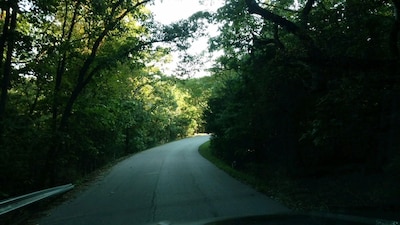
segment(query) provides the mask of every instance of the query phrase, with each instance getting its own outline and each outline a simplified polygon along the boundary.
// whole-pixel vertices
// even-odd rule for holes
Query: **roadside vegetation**
[[[326,177],[322,179],[306,178],[295,178],[276,172],[270,172],[262,175],[251,169],[235,168],[227,162],[215,156],[209,142],[202,144],[199,148],[199,153],[205,158],[234,178],[246,184],[251,186],[258,191],[275,200],[280,202],[292,210],[299,212],[307,212],[311,211],[320,212],[329,212],[342,214],[357,215],[367,217],[396,220],[400,219],[398,215],[398,211],[394,202],[392,208],[381,204],[382,198],[390,199],[397,191],[396,187],[389,187],[385,185],[376,184],[376,177],[369,182],[375,184],[374,186],[363,186],[364,179],[353,175],[340,178]],[[266,171],[270,168],[260,163],[257,169]],[[381,182],[386,178],[380,178]]]
[[[307,201],[306,205],[302,206],[305,202],[306,199],[296,199],[290,195],[289,190],[293,191],[295,187],[293,181],[289,180],[283,176],[272,175],[264,177],[257,176],[254,171],[248,170],[243,170],[235,168],[232,164],[229,164],[225,161],[220,159],[213,154],[213,150],[210,145],[210,140],[199,147],[199,153],[205,158],[211,162],[216,166],[227,173],[234,178],[242,182],[251,186],[260,192],[265,194],[269,197],[276,200],[281,202],[285,205],[292,209],[297,210],[309,210],[316,209],[322,206],[315,202]]]
[[[165,76],[158,66],[170,61],[170,51],[186,50],[190,45],[190,38],[201,36],[203,28],[202,21],[207,18],[207,14],[198,13],[189,18],[170,25],[163,25],[156,23],[146,5],[152,2],[148,0],[120,1],[41,0],[0,1],[0,87],[0,199],[6,198],[57,185],[71,182],[75,183],[94,171],[119,158],[148,148],[155,145],[191,135],[204,130],[202,114],[207,101],[210,78],[189,79],[177,76]]]
[[[213,156],[236,168],[266,181],[265,186],[275,187],[279,196],[291,198],[295,208],[306,208],[315,205],[330,210],[359,211],[388,211],[400,213],[400,138],[400,102],[399,23],[400,1],[362,1],[356,0],[322,1],[309,0],[299,1],[280,1],[228,0],[214,17],[221,25],[221,34],[211,40],[211,49],[225,52],[213,69],[213,76],[220,81],[212,94],[204,117],[207,123],[206,131],[213,134],[210,145]]]
[[[400,0],[293,0],[277,1],[229,0],[214,14],[199,12],[184,20],[168,25],[157,24],[146,7],[152,0],[85,1],[79,0],[0,0],[0,88],[0,199],[56,185],[79,180],[111,161],[156,145],[199,132],[213,133],[208,156],[221,167],[263,191],[286,202],[294,209],[323,208],[330,210],[363,210],[400,212],[400,8]],[[209,39],[209,51],[224,52],[210,70],[212,76],[195,79],[166,76],[158,66],[169,61],[171,51],[187,51],[192,39],[205,35],[205,27],[208,22],[219,24],[219,35]],[[186,54],[180,66],[185,72],[192,71],[198,62],[195,57]]]

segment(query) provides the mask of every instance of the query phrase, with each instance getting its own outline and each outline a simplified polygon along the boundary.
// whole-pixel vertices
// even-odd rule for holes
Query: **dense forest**
[[[222,83],[209,100],[209,108],[205,115],[208,131],[214,133],[211,144],[214,154],[239,169],[249,171],[265,179],[273,175],[301,178],[314,179],[314,188],[323,177],[334,177],[329,181],[338,183],[333,189],[326,188],[325,194],[347,188],[339,177],[348,176],[349,182],[357,182],[358,189],[350,190],[355,194],[364,191],[363,182],[367,180],[372,185],[379,186],[380,190],[369,191],[368,195],[373,196],[378,201],[395,201],[400,198],[399,188],[400,160],[400,103],[399,62],[400,0],[291,0],[279,1],[227,0],[213,17],[220,25],[221,35],[210,40],[211,50],[224,50],[213,70],[213,76]],[[332,194],[333,201],[341,197]]]
[[[102,1],[72,0],[0,0],[0,59],[0,199],[42,188],[74,181],[118,158],[166,142],[204,131],[212,133],[211,145],[213,153],[237,169],[251,172],[264,179],[274,176],[298,178],[338,177],[347,174],[355,174],[369,178],[384,189],[374,195],[378,200],[399,199],[400,149],[400,101],[399,64],[400,0],[267,0],[227,0],[216,13],[199,12],[187,19],[168,25],[157,24],[146,5],[153,4],[152,0],[106,0]],[[219,25],[219,35],[209,39],[209,52],[223,52],[210,71],[211,77],[184,79],[178,76],[165,76],[158,65],[169,62],[171,51],[186,51],[190,46],[190,41],[206,34],[205,29],[209,21]],[[185,64],[179,66],[189,72],[189,65],[196,67],[196,57],[184,57]],[[383,188],[390,186],[394,192]],[[386,191],[388,196],[379,196]]]
[[[1,0],[0,26],[2,30],[0,38],[1,72],[0,127],[0,199],[60,184],[77,181],[89,173],[120,157],[143,150],[155,145],[191,135],[204,129],[202,117],[211,85],[209,76],[199,79],[185,79],[177,77],[165,76],[159,69],[160,64],[167,63],[170,59],[170,50],[183,51],[190,46],[190,38],[200,36],[207,14],[198,13],[187,19],[168,25],[162,25],[154,21],[152,14],[145,6],[153,1],[145,0],[119,1],[53,0]]]

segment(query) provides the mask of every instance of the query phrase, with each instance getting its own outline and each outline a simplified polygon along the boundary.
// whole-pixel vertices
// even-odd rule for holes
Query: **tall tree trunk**
[[[70,96],[61,116],[60,122],[53,124],[55,130],[51,141],[51,145],[47,155],[41,180],[42,184],[46,186],[50,184],[54,184],[56,181],[56,164],[55,160],[62,154],[61,143],[60,139],[67,130],[68,122],[72,113],[73,107],[76,101],[80,94],[91,79],[94,73],[90,73],[88,77],[87,75],[96,57],[97,52],[102,42],[108,33],[113,27],[113,26],[105,29],[96,40],[92,48],[91,53],[85,61],[80,70],[78,76],[77,83],[74,88]],[[54,115],[54,110],[59,110],[55,108],[53,110],[53,117]],[[57,122],[56,118],[52,118],[56,120],[53,122]],[[61,65],[62,67],[62,61],[60,61]],[[64,71],[57,71],[60,72]]]
[[[56,133],[57,131],[57,119],[59,115],[59,102],[62,79],[65,73],[66,69],[68,54],[68,50],[65,50],[62,56],[59,61],[57,66],[55,82],[54,91],[52,110],[53,128],[53,132]],[[74,29],[76,24],[76,20],[78,16],[80,1],[77,1],[74,8],[75,8],[71,21],[68,31],[67,29],[68,11],[68,2],[66,2],[65,9],[64,21],[62,31],[62,40],[66,46],[70,43]]]
[[[0,60],[1,70],[3,67],[3,59],[4,53],[6,46],[5,46],[7,38],[8,38],[11,14],[10,9],[10,7],[6,6],[8,7],[3,8],[5,16],[4,21],[2,32],[2,34],[0,37]]]
[[[0,61],[1,83],[0,104],[0,144],[1,142],[4,126],[5,112],[6,100],[8,85],[7,77],[5,76],[4,71],[5,65],[3,64],[4,58],[4,52],[6,48],[6,41],[8,38],[9,31],[9,27],[11,15],[10,9],[8,6],[5,10],[5,19],[3,27],[3,32],[0,38]]]
[[[315,2],[315,0],[308,0],[305,5],[303,9],[300,13],[301,25],[303,29],[305,29],[309,20],[309,15],[312,9]]]
[[[391,33],[390,34],[390,39],[389,43],[392,54],[394,58],[398,60],[400,57],[400,53],[398,43],[398,36],[400,29],[400,0],[393,0],[394,14],[395,21],[394,22]]]
[[[15,42],[15,31],[17,23],[17,18],[18,8],[16,2],[10,3],[10,7],[6,9],[6,19],[3,30],[3,35],[0,41],[1,41],[2,46],[0,50],[2,54],[0,57],[2,58],[5,52],[6,57],[4,63],[1,59],[1,68],[2,76],[1,85],[0,108],[0,137],[2,137],[4,130],[4,124],[6,113],[6,109],[8,94],[8,90],[10,86],[11,78],[12,62],[11,64],[12,58],[12,54],[14,50]]]
[[[54,184],[56,179],[56,160],[60,151],[61,143],[62,131],[59,130],[59,119],[60,111],[59,113],[60,101],[60,94],[63,77],[65,73],[67,65],[68,55],[68,49],[64,49],[64,51],[61,57],[58,61],[55,77],[55,82],[54,87],[52,107],[52,129],[51,127],[53,133],[50,141],[50,145],[42,174],[43,177],[40,180],[40,184],[45,185]],[[78,0],[75,4],[73,13],[69,27],[68,25],[69,13],[67,5],[71,3],[67,1],[65,2],[64,21],[62,27],[62,31],[61,40],[64,45],[68,46],[72,38],[72,35],[76,25],[79,12],[79,7],[82,1]]]

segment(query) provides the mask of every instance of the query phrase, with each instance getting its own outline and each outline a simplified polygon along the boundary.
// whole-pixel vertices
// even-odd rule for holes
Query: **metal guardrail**
[[[63,185],[31,193],[2,201],[0,201],[0,216],[7,213],[20,208],[36,202],[44,199],[50,197],[60,194],[64,193],[74,188],[74,185],[70,184],[65,184],[67,185]]]

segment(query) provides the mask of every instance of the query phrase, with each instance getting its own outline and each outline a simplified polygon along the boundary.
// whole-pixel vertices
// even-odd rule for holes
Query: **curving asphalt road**
[[[169,143],[137,154],[121,162],[112,168],[108,174],[71,200],[48,212],[48,215],[40,219],[36,224],[43,225],[134,225],[139,225],[155,223],[162,221],[184,222],[202,220],[217,217],[254,215],[263,214],[270,214],[289,211],[286,207],[257,192],[248,186],[237,181],[200,156],[197,150],[200,145],[208,140],[210,136],[198,136]]]

